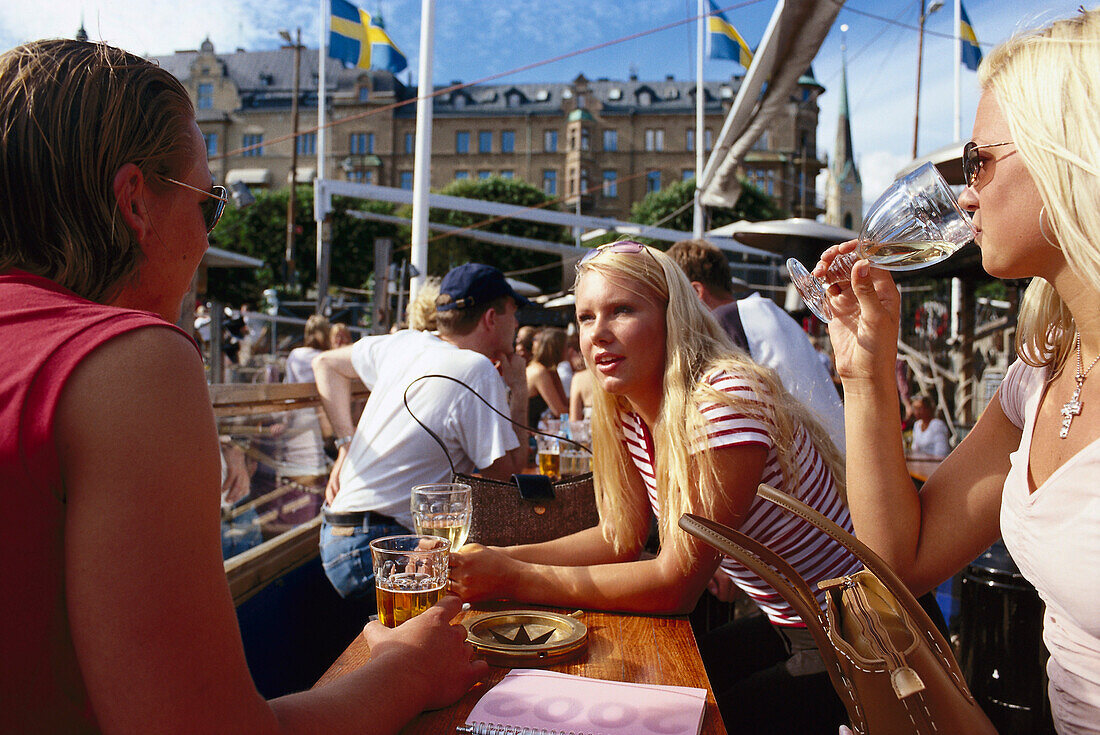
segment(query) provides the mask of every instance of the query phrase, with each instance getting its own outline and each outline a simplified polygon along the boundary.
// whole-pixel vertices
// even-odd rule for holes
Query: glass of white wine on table
[[[949,257],[976,237],[976,232],[969,216],[959,206],[948,185],[933,163],[926,163],[893,183],[872,206],[865,219],[855,251],[835,258],[823,278],[814,277],[797,259],[788,259],[787,266],[792,280],[809,309],[824,322],[830,321],[833,315],[825,293],[829,285],[849,279],[852,268],[859,259],[867,259],[874,267],[897,271],[915,270],[933,265]]]
[[[437,536],[448,539],[452,550],[458,550],[464,544],[469,532],[472,510],[471,485],[460,483],[438,483],[414,486],[411,492],[411,511],[416,534]]]

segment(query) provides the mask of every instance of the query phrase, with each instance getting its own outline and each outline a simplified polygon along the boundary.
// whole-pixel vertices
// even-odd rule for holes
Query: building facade
[[[588,79],[583,74],[568,83],[461,85],[461,81],[437,88],[433,111],[431,187],[438,190],[457,178],[520,178],[559,200],[563,208],[587,214],[627,219],[633,203],[673,182],[695,177],[695,83],[667,77],[662,81]],[[182,81],[192,96],[215,179],[228,185],[240,181],[253,188],[280,188],[289,184],[293,141],[291,113],[295,56],[293,46],[270,51],[217,54],[209,39],[197,49],[154,59]],[[329,111],[327,177],[412,189],[417,92],[388,72],[347,69],[330,59],[326,68]],[[745,175],[795,216],[814,217],[820,213],[813,182],[824,164],[817,159],[816,138],[820,86],[809,74],[801,79],[784,116],[774,121],[745,162]],[[310,183],[316,173],[318,61],[316,50],[303,50],[300,61],[297,182]],[[740,85],[739,76],[726,81],[705,83],[705,147],[710,150]]]

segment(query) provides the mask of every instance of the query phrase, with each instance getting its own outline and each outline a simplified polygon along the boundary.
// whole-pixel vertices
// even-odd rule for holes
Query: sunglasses
[[[578,271],[583,265],[592,260],[602,253],[606,251],[623,254],[636,254],[643,251],[649,253],[645,245],[639,242],[630,240],[615,241],[617,242],[606,243],[588,251],[577,263],[576,268]],[[656,262],[656,258],[651,254],[648,255]]]
[[[171,178],[165,177],[168,182],[205,195],[208,199],[203,199],[200,205],[207,233],[211,232],[217,224],[221,217],[228,199],[228,192],[225,187],[215,184],[210,192]]]
[[[977,183],[977,181],[983,167],[983,161],[977,152],[982,149],[1013,144],[1013,141],[979,145],[971,141],[964,145],[962,156],[962,167],[965,180],[968,186],[974,187]]]

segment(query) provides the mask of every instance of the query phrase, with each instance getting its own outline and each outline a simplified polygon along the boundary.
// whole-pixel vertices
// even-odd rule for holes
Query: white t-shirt
[[[1000,523],[1003,541],[1023,575],[1034,585],[1045,606],[1043,638],[1050,655],[1047,666],[1052,716],[1060,734],[1100,733],[1100,571],[1100,487],[1095,480],[1100,474],[1100,439],[1096,439],[1063,464],[1035,492],[1029,492],[1028,467],[1035,420],[1048,371],[1018,361],[1010,367],[998,393],[1007,418],[1022,430],[1020,448],[1010,455],[1011,467],[1002,492]],[[1100,410],[1099,406],[1086,406],[1085,410]]]
[[[833,475],[804,428],[800,427],[795,437],[794,462],[800,473],[793,483],[783,475],[775,446],[766,424],[720,404],[707,404],[700,409],[708,421],[706,437],[699,440],[699,450],[704,442],[711,448],[756,444],[769,452],[761,481],[806,503],[851,533],[852,525],[848,511],[837,491]],[[816,582],[853,573],[863,566],[857,559],[823,532],[763,498],[755,497],[739,530],[762,543],[788,560],[808,583],[823,607],[826,593],[817,589]],[[730,557],[723,557],[719,567],[767,614],[772,623],[782,626],[800,626],[805,625],[792,607],[762,578]],[[655,450],[649,428],[637,413],[620,412],[623,441],[647,488],[651,509],[659,516],[656,473],[653,465]],[[719,373],[708,378],[711,385],[724,392],[741,395],[749,400],[760,400],[752,382],[727,373]]]
[[[337,512],[371,510],[390,516],[411,529],[410,490],[414,485],[450,481],[450,468],[441,448],[410,415],[403,402],[404,391],[415,379],[428,374],[446,374],[464,382],[505,415],[509,415],[505,383],[488,357],[471,350],[458,348],[427,332],[404,330],[391,335],[365,337],[352,345],[352,363],[356,372],[371,393],[352,440],[340,476],[340,491],[330,508]],[[514,428],[463,386],[443,378],[429,378],[415,383],[408,394],[410,407],[416,417],[443,439],[457,471],[467,473],[486,468],[519,444]]]
[[[843,406],[834,384],[817,351],[797,322],[771,300],[755,293],[736,302],[746,338],[749,344],[749,353],[756,362],[775,370],[786,390],[817,417],[841,452],[845,451],[844,417]]]
[[[926,428],[921,429],[919,420],[914,422],[912,428],[912,438],[910,448],[911,452],[936,457],[945,457],[950,451],[949,430],[945,422],[938,418],[931,418]]]
[[[322,353],[320,349],[309,347],[299,347],[290,351],[286,361],[284,383],[301,383],[316,382],[311,363],[313,358]]]

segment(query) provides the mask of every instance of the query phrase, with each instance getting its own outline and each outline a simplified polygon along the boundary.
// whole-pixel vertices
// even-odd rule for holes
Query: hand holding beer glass
[[[465,543],[470,527],[472,508],[471,488],[469,484],[457,483],[439,483],[414,486],[411,493],[411,511],[415,529],[418,534],[442,537],[449,540],[452,550],[458,550]]]
[[[387,627],[393,628],[428,609],[442,598],[446,591],[448,581],[450,541],[436,536],[402,535],[374,539],[370,544],[375,581],[377,608],[380,622]]]

